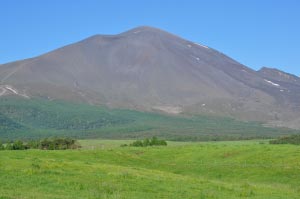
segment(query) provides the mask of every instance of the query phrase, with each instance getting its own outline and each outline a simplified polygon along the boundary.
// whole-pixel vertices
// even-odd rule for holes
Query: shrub
[[[130,143],[130,146],[140,147],[143,147],[144,146],[142,141],[140,140],[136,140],[138,141],[134,141],[131,145]]]
[[[1,140],[0,142],[0,150],[4,150],[5,148]]]
[[[78,144],[77,144],[76,140],[68,138],[54,138],[52,139],[45,139],[38,141],[30,141],[26,144],[19,140],[12,142],[8,142],[5,147],[6,150],[20,150],[33,149],[52,150],[61,150],[72,149],[76,149],[82,147]],[[0,150],[3,148],[4,150],[4,147],[1,143],[0,145]]]
[[[129,146],[140,147],[155,146],[166,146],[167,144],[168,143],[164,140],[161,140],[154,136],[150,139],[147,138],[142,141],[141,140],[137,140],[130,144]]]
[[[33,149],[38,149],[40,144],[40,142],[39,141],[31,140],[33,141],[29,141],[27,144],[28,148]]]
[[[58,150],[75,149],[80,148],[80,145],[76,143],[76,140],[69,138],[55,138],[53,139],[45,139],[40,141],[38,149],[39,148],[45,150]]]
[[[5,150],[13,150],[13,145],[9,142],[8,142],[5,147]]]
[[[164,140],[160,140],[156,137],[153,137],[150,141],[150,146],[166,146],[167,144],[168,143]]]
[[[13,143],[11,148],[13,148],[10,150],[24,150],[29,148],[27,146],[23,144],[23,142],[19,140],[18,140]]]

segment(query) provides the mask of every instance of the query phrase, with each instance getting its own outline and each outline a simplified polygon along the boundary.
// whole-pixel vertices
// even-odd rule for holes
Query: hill
[[[174,114],[186,113],[198,115],[200,114],[236,118],[247,121],[257,121],[276,126],[286,126],[299,129],[300,107],[300,78],[280,71],[265,68],[260,71],[255,71],[241,64],[218,51],[204,45],[195,43],[159,29],[150,27],[139,27],[116,35],[96,35],[81,41],[33,58],[0,65],[0,97],[13,95],[26,99],[42,98],[52,100],[62,100],[72,102],[79,102],[97,105],[103,105],[113,108],[132,109],[142,111],[153,111]]]

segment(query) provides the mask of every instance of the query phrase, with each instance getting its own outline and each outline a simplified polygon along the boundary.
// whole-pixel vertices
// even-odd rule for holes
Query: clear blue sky
[[[0,0],[0,63],[3,63],[36,56],[95,34],[115,34],[142,25],[154,26],[168,31],[193,41],[201,43],[221,51],[240,62],[256,70],[263,66],[274,67],[300,76],[300,0],[294,0],[23,0]]]

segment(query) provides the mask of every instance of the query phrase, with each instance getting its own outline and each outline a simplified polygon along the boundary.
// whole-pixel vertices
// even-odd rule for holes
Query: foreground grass
[[[87,198],[196,198],[299,198],[300,192],[300,147],[291,145],[269,145],[264,142],[256,141],[189,143],[169,143],[169,147],[149,147],[145,148],[117,147],[122,143],[131,141],[96,141],[80,141],[83,145],[83,150],[49,151],[30,150],[26,151],[0,151],[0,198]]]

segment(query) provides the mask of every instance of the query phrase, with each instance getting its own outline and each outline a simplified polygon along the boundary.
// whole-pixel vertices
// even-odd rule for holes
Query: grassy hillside
[[[31,150],[25,151],[0,151],[0,199],[26,198],[55,198],[59,199],[90,198],[136,199],[173,198],[226,199],[243,198],[264,199],[299,198],[300,192],[299,172],[300,168],[300,147],[292,145],[271,145],[257,141],[216,142],[200,143],[170,143],[168,147],[150,147],[144,148],[118,147],[119,143],[124,143],[128,141],[85,141],[81,141],[84,147],[82,150],[50,151]],[[90,151],[90,147],[97,148]]]
[[[171,140],[191,140],[195,141],[200,140],[230,140],[256,138],[268,138],[283,135],[298,133],[300,132],[287,129],[278,129],[263,127],[261,124],[253,122],[243,122],[228,118],[205,116],[187,116],[185,115],[175,116],[121,109],[111,109],[101,106],[95,106],[84,104],[76,104],[59,101],[51,101],[39,99],[26,100],[12,97],[10,98],[0,98],[0,139],[6,140],[11,139],[33,139],[52,136],[68,136],[78,138],[95,138],[118,139],[132,139],[145,137],[149,137],[154,135]]]

